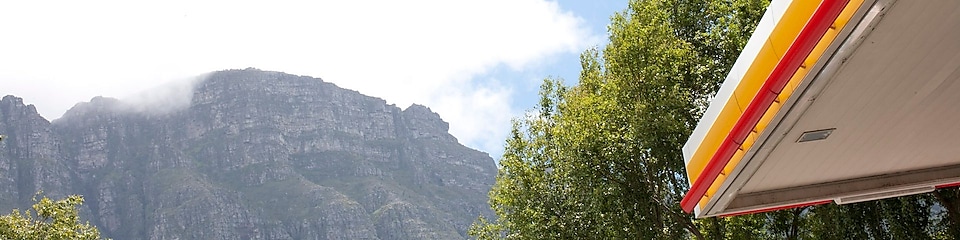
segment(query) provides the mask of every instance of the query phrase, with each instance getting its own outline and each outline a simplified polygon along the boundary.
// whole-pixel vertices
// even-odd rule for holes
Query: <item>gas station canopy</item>
[[[774,0],[683,149],[691,189],[680,203],[683,209],[700,217],[737,215],[828,203],[845,204],[928,192],[940,187],[956,186],[960,181],[960,1],[948,0]]]

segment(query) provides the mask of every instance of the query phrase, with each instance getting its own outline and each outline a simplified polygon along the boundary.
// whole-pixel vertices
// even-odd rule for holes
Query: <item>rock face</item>
[[[0,144],[0,211],[28,208],[32,197],[39,189],[52,198],[76,193],[86,197],[80,216],[98,226],[106,237],[120,239],[466,239],[466,229],[478,215],[491,215],[485,201],[497,170],[489,155],[463,146],[448,132],[448,124],[426,106],[414,105],[403,110],[380,99],[343,89],[315,78],[251,69],[214,72],[196,84],[189,106],[163,114],[129,110],[122,101],[99,97],[77,105],[51,124],[17,97],[7,96],[0,100],[0,134],[8,135]]]

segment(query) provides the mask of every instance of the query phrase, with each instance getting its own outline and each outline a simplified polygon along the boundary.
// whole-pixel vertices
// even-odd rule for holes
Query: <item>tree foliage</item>
[[[683,239],[691,237],[705,238],[696,221],[679,209],[679,201],[687,188],[681,148],[706,105],[707,100],[716,90],[758,21],[766,4],[763,0],[699,1],[644,0],[630,2],[627,11],[613,15],[609,29],[610,42],[602,51],[588,50],[581,57],[582,69],[578,86],[565,87],[560,80],[548,79],[542,84],[540,105],[527,116],[516,120],[505,149],[496,183],[490,193],[492,206],[499,218],[494,223],[482,218],[471,230],[474,235],[483,238],[529,239],[533,238],[578,239],[604,238],[629,239]]]
[[[608,30],[610,43],[601,50],[591,49],[581,55],[582,69],[577,86],[564,86],[560,79],[545,79],[541,87],[539,105],[526,115],[515,120],[502,157],[496,182],[490,193],[490,204],[498,218],[478,220],[470,229],[471,234],[481,239],[857,239],[955,239],[960,230],[960,190],[942,189],[930,194],[845,205],[827,205],[724,218],[695,219],[679,210],[679,201],[688,189],[681,148],[744,46],[769,2],[765,0],[631,0],[626,11],[612,15]]]
[[[44,197],[39,200],[35,199],[36,203],[32,206],[33,211],[29,210],[21,212],[15,208],[10,215],[0,216],[0,238],[5,239],[38,240],[75,239],[100,239],[100,233],[96,228],[88,223],[81,223],[78,214],[78,207],[83,203],[83,197],[76,195],[72,195],[60,200],[54,200]]]

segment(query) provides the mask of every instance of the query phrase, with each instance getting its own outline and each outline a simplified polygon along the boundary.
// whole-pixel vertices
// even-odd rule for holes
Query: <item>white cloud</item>
[[[577,52],[596,42],[579,18],[561,10],[555,2],[532,0],[291,1],[197,1],[176,0],[146,3],[129,1],[8,1],[0,4],[0,94],[15,94],[36,105],[45,117],[57,118],[72,105],[98,95],[124,97],[167,82],[222,69],[251,67],[317,77],[366,94],[383,98],[402,107],[416,102],[429,106],[451,123],[451,132],[464,143],[482,150],[499,152],[512,115],[521,111],[511,106],[513,81],[528,81],[524,79],[494,81],[477,77],[495,68],[505,66],[517,72],[557,54]]]

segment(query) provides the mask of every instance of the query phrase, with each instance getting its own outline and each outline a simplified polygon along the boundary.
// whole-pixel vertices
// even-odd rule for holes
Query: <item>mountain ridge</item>
[[[159,114],[126,106],[122,100],[100,97],[76,105],[51,123],[37,114],[34,106],[23,104],[22,99],[10,96],[0,99],[0,130],[10,137],[0,144],[0,186],[17,186],[0,192],[0,209],[23,208],[36,189],[52,195],[83,194],[87,200],[80,212],[109,237],[124,239],[444,239],[466,238],[466,229],[476,216],[491,214],[485,199],[497,170],[488,154],[462,146],[448,131],[449,125],[427,107],[415,104],[402,110],[394,105],[315,78],[247,68],[214,72],[195,83],[188,106]]]

